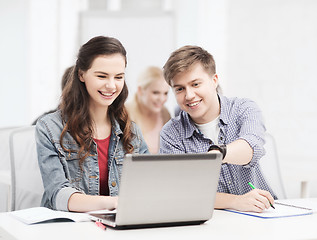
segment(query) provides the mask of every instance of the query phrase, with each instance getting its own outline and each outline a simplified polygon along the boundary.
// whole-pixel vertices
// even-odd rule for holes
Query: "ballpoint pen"
[[[254,185],[250,182],[248,182],[249,186],[253,189],[255,189]],[[270,206],[274,209],[276,208],[271,204],[270,200],[269,202]]]

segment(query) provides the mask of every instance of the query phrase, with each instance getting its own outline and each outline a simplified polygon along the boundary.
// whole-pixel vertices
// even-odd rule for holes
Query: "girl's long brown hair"
[[[127,64],[126,51],[122,45],[117,39],[109,37],[99,36],[93,38],[81,47],[79,51],[77,60],[69,79],[63,90],[60,106],[63,121],[65,122],[60,138],[62,148],[69,153],[73,152],[77,152],[80,159],[80,165],[81,167],[86,157],[90,155],[90,151],[93,143],[93,129],[92,127],[93,123],[89,113],[89,95],[86,89],[85,83],[81,82],[79,78],[79,70],[85,72],[90,68],[94,59],[99,56],[105,55],[120,54],[124,57],[126,66]],[[133,136],[131,122],[124,104],[128,96],[128,89],[125,82],[122,91],[112,104],[108,108],[108,115],[110,118],[112,125],[115,120],[118,122],[123,133],[122,141],[124,150],[128,153],[133,152],[133,147],[131,143]],[[65,148],[63,142],[63,138],[68,131],[80,147],[79,150]]]

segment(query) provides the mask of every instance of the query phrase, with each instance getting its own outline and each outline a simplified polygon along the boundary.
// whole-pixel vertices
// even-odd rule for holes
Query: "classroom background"
[[[93,36],[100,35],[117,37],[127,49],[128,55],[127,82],[131,97],[136,90],[136,80],[139,73],[147,66],[154,65],[162,67],[171,52],[177,48],[188,44],[201,46],[210,52],[215,58],[220,83],[225,95],[250,98],[256,101],[262,110],[268,132],[274,136],[280,162],[282,177],[288,198],[296,198],[300,196],[301,180],[308,181],[309,197],[317,197],[317,143],[315,136],[317,136],[317,73],[317,1],[311,0],[139,0],[0,0],[0,27],[1,31],[0,48],[1,55],[0,62],[1,75],[0,102],[1,115],[0,128],[12,126],[22,126],[29,125],[41,114],[56,107],[60,97],[60,82],[64,70],[73,64],[79,47]],[[170,91],[167,106],[172,115],[176,106],[173,94]]]

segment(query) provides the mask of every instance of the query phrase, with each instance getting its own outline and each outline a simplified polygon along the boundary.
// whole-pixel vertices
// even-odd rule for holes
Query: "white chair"
[[[9,138],[12,131],[18,127],[7,127],[5,128],[0,128],[0,212],[3,212],[10,211],[11,207],[11,180],[10,161],[10,157]]]
[[[267,182],[279,199],[287,199],[284,186],[282,179],[279,162],[277,152],[276,143],[273,136],[271,134],[267,133],[266,132],[265,138],[266,142],[264,146],[266,152],[265,156],[260,159],[259,163],[263,174]]]
[[[12,132],[10,136],[11,172],[12,182],[12,199],[11,210],[13,211],[22,209],[27,208],[40,206],[41,199],[44,191],[42,180],[38,164],[36,145],[35,138],[35,126],[30,126],[28,127],[21,128]]]

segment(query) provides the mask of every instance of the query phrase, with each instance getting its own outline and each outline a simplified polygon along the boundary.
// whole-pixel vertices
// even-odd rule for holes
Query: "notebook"
[[[44,207],[35,207],[31,208],[23,209],[19,210],[10,212],[10,214],[22,222],[26,224],[32,224],[43,223],[54,222],[71,221],[75,222],[90,221],[89,215],[85,213],[78,213],[72,212],[58,211],[54,210]]]
[[[125,157],[120,184],[118,206],[115,213],[101,214],[91,214],[92,220],[101,222],[111,227],[119,229],[183,225],[194,224],[201,224],[208,220],[212,217],[222,158],[221,153],[192,153],[190,154],[127,154]]]
[[[283,203],[283,201],[275,201],[274,205],[275,209],[271,208],[267,209],[260,213],[252,212],[245,212],[228,209],[224,209],[227,211],[233,212],[246,215],[262,218],[267,218],[265,219],[272,218],[292,217],[297,216],[308,215],[313,213],[313,209],[301,206],[299,206],[287,203]]]

